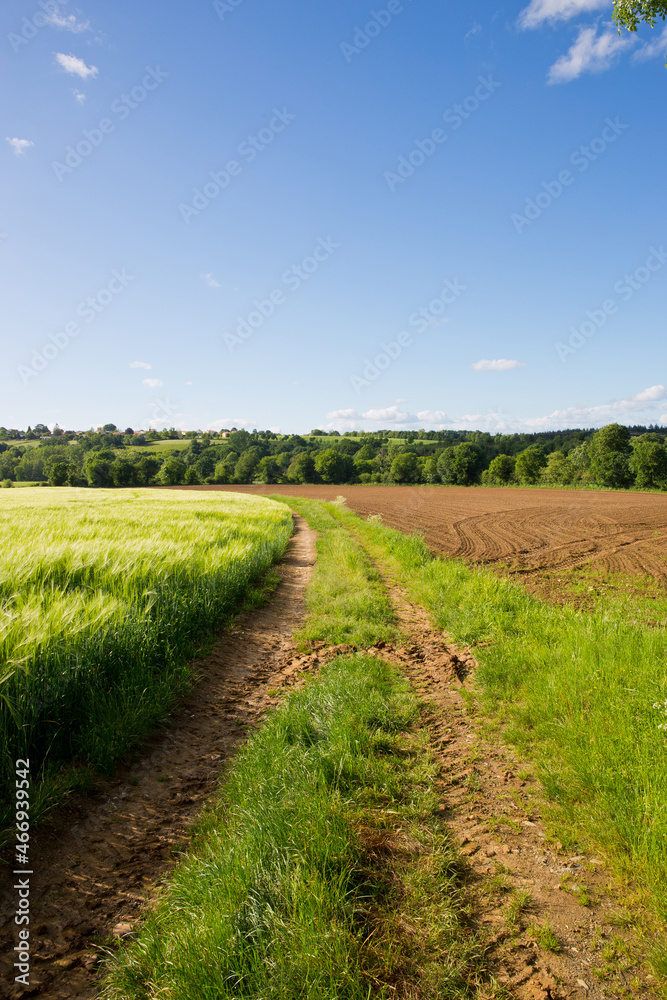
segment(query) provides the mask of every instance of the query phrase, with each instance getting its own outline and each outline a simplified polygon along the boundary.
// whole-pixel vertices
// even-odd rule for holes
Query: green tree
[[[275,456],[266,456],[259,460],[254,477],[254,482],[262,484],[273,484],[279,482],[281,478],[281,473],[277,462]]]
[[[512,456],[505,454],[499,454],[490,463],[485,480],[491,483],[498,483],[506,485],[512,481],[515,473],[516,459]]]
[[[288,469],[287,473],[287,477],[290,482],[302,484],[317,483],[318,477],[313,457],[309,454],[304,452],[300,454],[293,460]]]
[[[517,456],[515,470],[519,481],[524,485],[533,485],[539,481],[542,469],[546,466],[546,459],[542,450],[539,446],[531,446],[523,451]]]
[[[391,477],[394,482],[403,484],[414,483],[418,482],[420,477],[419,472],[419,464],[417,458],[414,454],[408,452],[399,455],[394,458],[391,467]]]
[[[133,463],[123,459],[117,459],[112,463],[110,472],[113,485],[117,488],[134,486],[138,485],[140,477],[137,467]]]
[[[244,451],[240,456],[235,466],[234,473],[234,481],[238,483],[251,483],[258,465],[261,458],[261,449],[255,446],[253,446]],[[242,434],[247,432],[238,432]]]
[[[184,461],[176,455],[169,455],[163,464],[157,477],[157,481],[163,485],[181,485],[184,481],[187,468]]]
[[[95,452],[88,459],[85,466],[85,473],[89,486],[98,488],[111,487],[113,484],[111,474],[111,469],[114,457],[113,453],[103,452]]]
[[[470,486],[479,481],[484,463],[483,455],[480,448],[473,443],[463,442],[462,444],[448,448],[441,454],[438,460],[438,469],[443,483],[450,485]]]
[[[629,486],[632,481],[632,474],[630,468],[631,447],[630,442],[630,433],[627,427],[615,423],[603,427],[594,434],[590,444],[591,469],[595,482],[599,485],[612,488],[623,488]]]
[[[325,483],[330,484],[340,484],[344,483],[347,477],[348,467],[348,458],[335,448],[328,448],[318,453],[315,459],[315,469]]]
[[[641,489],[667,489],[667,450],[663,439],[655,434],[644,434],[632,442],[632,453],[629,460],[630,471],[635,475],[635,485]]]
[[[202,479],[196,466],[194,465],[186,468],[184,481],[186,485],[201,485]]]
[[[137,464],[137,468],[140,484],[147,486],[151,486],[161,467],[161,462],[157,457],[150,455],[141,456],[141,458]]]
[[[569,485],[574,479],[575,472],[567,456],[562,451],[554,451],[548,456],[546,466],[542,471],[541,480],[550,485]]]
[[[54,462],[51,467],[49,477],[49,485],[55,487],[62,487],[68,484],[71,468],[69,463],[63,462]]]
[[[425,458],[422,473],[423,482],[430,484],[439,483],[440,479],[437,468],[437,458],[434,454]]]
[[[632,32],[636,32],[640,23],[646,23],[653,27],[657,19],[664,20],[667,16],[667,0],[614,0],[613,20],[618,24],[620,34],[622,26]]]
[[[213,475],[216,483],[227,484],[232,483],[234,476],[234,470],[239,458],[236,452],[231,451],[226,454],[215,466]]]

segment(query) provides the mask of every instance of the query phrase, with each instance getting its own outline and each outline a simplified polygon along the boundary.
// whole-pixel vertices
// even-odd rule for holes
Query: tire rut
[[[377,646],[376,653],[401,668],[407,675],[424,706],[421,721],[430,733],[432,747],[441,765],[438,783],[441,816],[458,843],[479,903],[472,921],[485,937],[492,974],[519,1000],[598,1000],[612,996],[656,997],[644,968],[632,962],[624,970],[619,959],[614,974],[599,975],[606,963],[600,952],[619,940],[632,946],[632,938],[610,921],[615,910],[623,908],[614,898],[610,875],[599,858],[568,854],[559,843],[548,842],[542,823],[543,798],[538,780],[527,775],[534,768],[519,761],[499,737],[482,734],[480,725],[468,711],[465,693],[473,693],[476,663],[470,649],[460,649],[434,628],[424,608],[411,602],[404,591],[390,580],[386,582],[401,629],[411,639],[404,647]],[[514,929],[508,923],[508,905],[513,891],[528,890],[531,902]],[[561,943],[558,954],[542,949],[529,927],[547,922]],[[491,878],[501,876],[506,881],[506,890],[489,894],[485,887]],[[579,888],[585,884],[591,905],[581,905]]]

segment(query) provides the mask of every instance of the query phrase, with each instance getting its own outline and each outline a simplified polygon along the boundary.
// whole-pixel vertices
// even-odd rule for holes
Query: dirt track
[[[363,516],[379,512],[389,526],[405,531],[421,530],[433,551],[477,563],[500,564],[531,582],[579,567],[667,579],[667,495],[623,492],[492,488],[369,486],[225,486],[203,488],[255,493],[276,493],[330,500],[344,494],[350,507]]]

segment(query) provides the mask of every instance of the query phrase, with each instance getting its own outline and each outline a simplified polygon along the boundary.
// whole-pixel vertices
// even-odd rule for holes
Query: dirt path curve
[[[403,590],[389,582],[388,587],[403,633],[413,638],[411,646],[379,649],[378,654],[401,666],[428,707],[422,717],[442,766],[439,779],[442,816],[455,836],[470,867],[478,898],[475,920],[487,933],[490,963],[496,977],[520,1000],[562,1000],[566,998],[655,997],[648,979],[627,955],[628,935],[612,923],[613,914],[622,908],[610,893],[610,876],[597,858],[570,854],[547,842],[541,819],[542,800],[538,782],[527,775],[531,766],[522,764],[497,736],[482,733],[480,722],[468,713],[464,692],[472,689],[476,664],[470,652],[451,645],[432,625],[424,608],[411,602]],[[561,945],[557,954],[541,947],[530,927],[549,923]],[[513,892],[528,892],[531,900],[512,926],[510,907]],[[496,877],[496,885],[489,885],[489,876]]]
[[[129,933],[160,878],[173,867],[173,855],[187,845],[190,826],[217,785],[222,771],[244,738],[247,726],[255,726],[263,712],[277,701],[268,693],[295,680],[299,672],[317,662],[317,656],[298,657],[292,636],[305,617],[303,596],[315,562],[315,535],[301,518],[295,515],[295,533],[277,570],[282,579],[272,600],[264,608],[240,615],[230,632],[223,634],[212,653],[195,664],[202,678],[183,705],[171,717],[167,727],[150,740],[135,763],[122,765],[93,795],[73,800],[56,814],[51,824],[35,833],[31,841],[31,862],[35,874],[31,881],[31,987],[14,990],[13,956],[15,895],[11,889],[12,879],[0,898],[0,942],[3,963],[0,969],[0,996],[87,999],[95,996],[99,951],[94,945]]]

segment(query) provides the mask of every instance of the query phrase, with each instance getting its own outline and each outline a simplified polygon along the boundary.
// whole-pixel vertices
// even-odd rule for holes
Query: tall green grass
[[[47,489],[0,493],[0,793],[4,801],[13,784],[12,769],[16,757],[30,757],[33,779],[70,761],[83,761],[105,770],[167,712],[188,678],[187,658],[195,653],[198,643],[229,614],[252,580],[265,571],[283,552],[292,530],[291,516],[283,506],[255,497],[184,492]]]
[[[667,730],[658,728],[667,721],[664,704],[667,697],[667,635],[664,629],[650,628],[637,621],[630,601],[590,613],[552,605],[530,595],[521,585],[459,562],[433,557],[419,535],[410,536],[361,519],[339,508],[336,516],[365,543],[370,553],[382,561],[432,614],[436,624],[462,644],[471,645],[480,664],[477,681],[487,709],[501,713],[508,725],[508,735],[537,761],[545,790],[557,805],[568,836],[604,848],[651,893],[660,919],[667,919]]]

